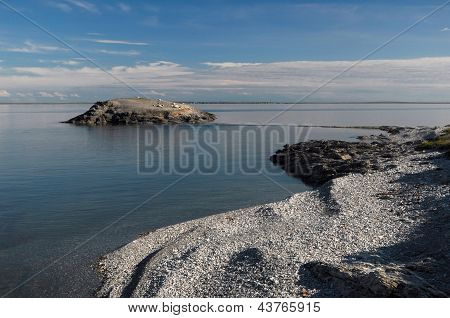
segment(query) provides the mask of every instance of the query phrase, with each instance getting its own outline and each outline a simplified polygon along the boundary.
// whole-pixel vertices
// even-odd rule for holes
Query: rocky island
[[[153,124],[182,123],[196,124],[213,121],[217,118],[214,114],[202,111],[188,104],[165,101],[158,99],[158,100],[138,98],[128,98],[126,99],[114,99],[95,103],[88,111],[65,122],[80,125],[97,126],[106,125],[118,125],[141,124],[149,123]]]
[[[96,266],[104,279],[97,293],[99,297],[395,297],[449,297],[450,293],[450,178],[450,161],[448,155],[450,144],[450,127],[440,128],[400,128],[385,130],[386,134],[363,137],[356,143],[337,141],[311,141],[303,144],[287,145],[271,159],[287,171],[316,185],[312,190],[295,194],[282,201],[238,210],[177,224],[146,233],[128,244],[102,257]],[[310,162],[311,176],[300,170],[306,168],[305,160]]]

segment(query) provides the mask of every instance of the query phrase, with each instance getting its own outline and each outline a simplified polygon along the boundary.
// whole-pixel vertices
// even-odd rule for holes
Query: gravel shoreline
[[[449,237],[450,188],[449,183],[450,162],[437,152],[412,152],[407,155],[379,162],[379,170],[363,174],[352,174],[334,179],[311,191],[296,194],[282,201],[234,211],[182,223],[153,231],[102,257],[97,266],[104,280],[96,295],[100,297],[356,297],[446,297],[450,294]],[[412,130],[409,138],[402,138],[407,143],[415,136]],[[391,136],[392,140],[400,140],[398,136]]]

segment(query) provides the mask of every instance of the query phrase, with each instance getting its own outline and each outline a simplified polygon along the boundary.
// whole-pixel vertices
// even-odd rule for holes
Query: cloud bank
[[[193,67],[165,61],[130,66],[116,66],[109,68],[108,72],[147,96],[155,95],[194,100],[239,100],[243,99],[293,101],[298,100],[350,66],[353,61],[287,61],[264,63],[226,62],[222,63],[204,62],[203,66]],[[450,100],[450,73],[446,71],[450,68],[450,57],[387,60],[371,60],[365,61],[309,98],[308,101],[380,101],[385,100],[434,101]],[[15,92],[26,93],[64,91],[67,98],[71,97],[69,93],[77,94],[82,98],[88,99],[92,96],[106,98],[121,96],[134,96],[137,92],[131,91],[111,76],[93,67],[72,67],[57,66],[53,67],[14,67],[0,75],[0,87],[10,93],[9,99],[13,99],[20,95]]]

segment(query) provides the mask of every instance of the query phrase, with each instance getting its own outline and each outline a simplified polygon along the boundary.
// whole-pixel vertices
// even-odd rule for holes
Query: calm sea
[[[216,113],[219,117],[216,123],[193,128],[189,126],[166,126],[157,128],[156,135],[165,140],[160,146],[163,155],[156,159],[145,155],[157,151],[152,146],[142,149],[144,141],[140,130],[135,127],[79,127],[59,123],[84,111],[91,105],[0,105],[0,295],[24,297],[91,296],[99,284],[99,278],[91,267],[101,255],[126,243],[141,233],[168,225],[230,210],[282,199],[291,193],[304,191],[308,188],[300,181],[274,169],[267,157],[284,144],[298,141],[296,134],[277,139],[265,147],[259,147],[259,139],[255,138],[255,147],[240,151],[229,151],[230,147],[242,150],[244,140],[226,138],[220,133],[212,139],[205,139],[206,147],[192,142],[186,150],[192,155],[186,166],[202,166],[200,155],[211,141],[215,150],[212,160],[224,165],[232,165],[249,158],[258,166],[272,170],[271,177],[238,169],[226,172],[221,169],[212,172],[201,169],[146,171],[146,164],[170,167],[181,162],[178,142],[184,134],[188,136],[208,135],[209,131],[218,132],[242,131],[253,125],[267,122],[276,117],[271,123],[280,127],[291,125],[333,125],[340,126],[385,125],[430,126],[450,124],[450,106],[445,104],[421,105],[378,104],[356,105],[297,105],[278,117],[278,113],[289,105],[199,105],[200,108]],[[354,140],[357,135],[379,133],[369,130],[349,129],[311,128],[301,138]],[[117,219],[131,211],[128,215],[112,225]],[[183,173],[190,174],[177,182]]]

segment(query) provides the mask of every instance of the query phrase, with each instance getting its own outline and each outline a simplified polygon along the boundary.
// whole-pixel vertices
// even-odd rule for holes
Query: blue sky
[[[49,31],[135,90],[131,90],[122,83],[107,75],[0,2],[0,101],[89,101],[114,97],[140,95],[173,99],[196,100],[296,100],[350,65],[352,61],[357,60],[443,3],[439,1],[327,1],[133,1],[41,0],[14,1],[7,0],[8,4]],[[368,100],[450,100],[450,77],[445,71],[450,65],[450,7],[446,7],[372,56],[369,61],[363,63],[309,99],[317,101]]]

